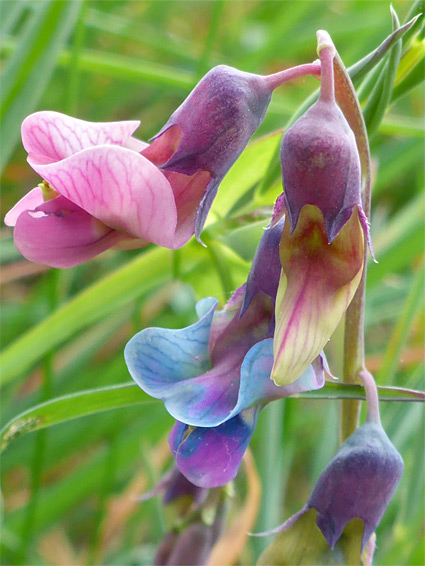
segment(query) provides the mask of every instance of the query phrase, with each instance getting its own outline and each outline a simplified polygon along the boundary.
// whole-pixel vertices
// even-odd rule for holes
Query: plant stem
[[[320,64],[318,61],[309,64],[305,64],[293,67],[264,77],[265,82],[269,87],[272,90],[293,79],[311,75],[319,77],[321,72],[320,69]]]

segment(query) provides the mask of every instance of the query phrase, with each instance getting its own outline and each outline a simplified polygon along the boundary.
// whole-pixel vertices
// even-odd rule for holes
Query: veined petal
[[[104,145],[85,149],[61,161],[47,164],[34,163],[29,159],[30,164],[38,174],[48,181],[58,192],[85,210],[90,214],[116,230],[124,231],[137,238],[145,239],[158,245],[172,247],[177,221],[177,215],[173,192],[169,183],[163,174],[148,160],[134,151],[117,146]]]
[[[40,111],[32,114],[25,119],[21,129],[23,145],[29,155],[30,164],[42,163],[49,163],[62,160],[86,148],[100,145],[109,144],[122,146],[127,142],[132,134],[140,125],[140,121],[100,122],[90,122],[71,117],[61,113],[50,111]]]
[[[208,348],[209,335],[212,320],[218,301],[212,298],[202,300],[203,316],[199,321],[185,329],[175,330],[156,328],[148,328],[136,334],[127,344],[124,351],[124,356],[131,376],[140,387],[149,394],[156,398],[164,398],[175,383],[200,375],[210,367],[210,360]]]
[[[20,214],[28,210],[33,210],[39,206],[44,202],[43,196],[40,187],[36,187],[30,191],[14,205],[14,206],[6,215],[4,221],[6,225],[11,227],[15,226],[17,220]]]
[[[328,243],[322,215],[315,206],[307,205],[302,209],[297,226],[291,237],[288,222],[284,229],[281,245],[282,272],[276,305],[276,328],[274,342],[275,361],[271,376],[277,385],[285,385],[294,382],[305,370],[319,354],[336,328],[351,301],[359,283],[362,274],[364,247],[364,237],[356,206],[351,217],[331,244]]]
[[[72,267],[90,259],[111,247],[121,239],[123,235],[100,222],[64,197],[61,196],[42,204],[34,209],[22,212],[17,219],[14,232],[15,245],[22,255],[31,261],[59,268]]]
[[[242,412],[232,419],[214,428],[193,428],[177,421],[170,434],[169,440],[170,448],[175,458],[178,468],[189,481],[200,487],[212,488],[224,485],[236,477],[244,453],[255,429],[259,408],[257,407]]]

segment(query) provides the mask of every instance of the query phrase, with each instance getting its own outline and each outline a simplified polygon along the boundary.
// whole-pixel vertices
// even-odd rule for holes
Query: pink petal
[[[43,196],[40,187],[36,187],[30,191],[21,199],[17,202],[14,206],[6,215],[4,221],[7,226],[15,226],[16,222],[18,218],[21,213],[27,210],[33,210],[44,202]]]
[[[54,111],[43,111],[32,114],[25,119],[21,129],[23,145],[29,155],[29,160],[35,163],[49,163],[62,160],[86,148],[105,144],[124,145],[141,123],[137,121],[131,121],[96,123],[77,119]]]
[[[177,227],[175,237],[173,243],[173,248],[178,248],[184,245],[192,236],[195,230],[195,219],[198,206],[211,177],[210,173],[206,171],[200,171],[191,176],[189,176],[179,173],[163,171],[171,185],[174,195],[177,208]]]
[[[104,145],[86,149],[57,163],[43,164],[34,163],[29,159],[29,164],[61,194],[93,216],[111,227],[128,233],[134,237],[143,239],[165,247],[173,247],[173,240],[177,222],[177,212],[172,188],[166,178],[157,167],[138,153],[118,146]]]
[[[64,197],[60,196],[43,204],[32,211],[28,210],[20,214],[17,220],[14,232],[15,245],[22,255],[31,261],[59,268],[71,267],[86,261],[111,247],[124,236],[120,233],[111,229],[100,222]]]

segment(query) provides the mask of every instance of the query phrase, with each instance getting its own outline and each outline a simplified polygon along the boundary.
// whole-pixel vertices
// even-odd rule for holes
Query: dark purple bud
[[[277,291],[281,272],[281,264],[279,252],[279,247],[282,235],[285,218],[283,217],[273,226],[266,229],[263,234],[255,254],[246,285],[243,305],[241,315],[246,311],[255,295],[260,292],[264,292],[275,301]]]
[[[157,550],[153,559],[153,566],[167,566],[169,563],[169,559],[178,539],[178,532],[172,531],[166,534],[159,544]]]
[[[213,532],[212,527],[199,522],[190,525],[185,531],[180,534],[171,554],[169,556],[166,564],[172,566],[177,566],[181,565],[188,566],[202,566],[207,564],[213,544]]]
[[[322,68],[321,93],[318,101],[288,129],[283,138],[281,149],[283,184],[292,233],[296,227],[301,209],[306,204],[315,205],[321,210],[329,243],[331,243],[351,216],[354,206],[358,206],[364,230],[367,232],[367,225],[361,206],[361,165],[355,136],[342,112],[335,102],[333,71],[333,52],[328,48],[323,48],[320,53]]]
[[[313,508],[317,510],[317,524],[332,549],[341,535],[346,524],[354,518],[359,518],[365,523],[362,541],[362,550],[377,527],[388,505],[402,475],[404,466],[402,458],[390,441],[380,424],[373,422],[367,422],[342,444],[338,451],[320,477],[312,493],[305,509]]]
[[[182,104],[173,114],[157,135],[153,138],[154,142],[148,151],[156,156],[160,154],[166,161],[161,165],[164,169],[188,175],[192,175],[198,171],[208,171],[211,177],[198,209],[196,219],[196,234],[198,239],[221,180],[242,152],[252,136],[263,120],[268,106],[274,86],[262,76],[243,72],[221,64],[209,71],[201,80]]]
[[[208,493],[208,489],[198,487],[193,484],[181,473],[177,467],[174,467],[169,478],[166,482],[165,487],[165,491],[163,497],[163,504],[167,505],[181,498],[185,498],[196,505],[200,504],[206,497]]]

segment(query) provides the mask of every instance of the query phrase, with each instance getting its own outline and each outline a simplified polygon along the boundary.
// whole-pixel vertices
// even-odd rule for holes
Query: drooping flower
[[[316,523],[332,550],[348,522],[356,518],[362,519],[364,526],[362,545],[362,552],[379,524],[401,478],[404,466],[402,458],[387,436],[380,423],[369,420],[355,431],[341,446],[319,478],[305,506],[297,513],[280,526],[261,535],[266,536],[289,530],[303,514],[313,508],[317,510]]]
[[[166,170],[191,175],[201,171],[206,172],[210,175],[196,215],[195,232],[198,239],[220,183],[227,172],[242,152],[252,136],[262,122],[269,104],[273,90],[278,86],[291,79],[308,74],[320,74],[320,66],[313,63],[296,67],[268,76],[259,75],[243,72],[229,66],[219,65],[208,72],[153,139],[153,145],[144,153],[155,162]]]
[[[339,323],[354,295],[363,273],[365,237],[368,238],[368,224],[361,205],[361,173],[359,156],[355,137],[335,100],[333,69],[334,46],[326,32],[317,32],[321,41],[320,56],[322,68],[320,95],[318,101],[284,134],[281,151],[284,193],[284,201],[279,202],[280,211],[287,215],[288,220],[283,231],[280,247],[282,271],[276,303],[276,328],[274,346],[275,363],[272,372],[272,379],[279,385],[287,384],[297,379],[324,347]]]
[[[56,267],[69,267],[87,260],[114,245],[132,240],[131,245],[142,246],[150,242],[170,248],[181,247],[194,233],[194,218],[208,174],[200,173],[191,176],[175,174],[171,180],[142,153],[149,145],[132,137],[132,133],[140,125],[138,121],[102,123],[85,122],[56,112],[38,112],[26,118],[22,126],[22,137],[30,165],[46,182],[29,192],[6,216],[5,223],[15,227],[14,235],[16,247],[28,259]]]
[[[170,435],[169,444],[179,470],[194,484],[203,487],[215,487],[223,485],[235,477],[245,450],[253,433],[260,409],[270,401],[303,391],[321,388],[324,383],[324,361],[320,358],[294,383],[287,387],[276,387],[269,378],[273,362],[273,300],[263,292],[256,293],[246,311],[241,315],[244,292],[244,285],[234,295],[222,311],[216,311],[217,301],[212,298],[201,300],[196,307],[200,321],[184,329],[174,330],[154,328],[145,329],[133,337],[125,348],[125,359],[131,375],[141,388],[154,397],[162,399],[167,410],[177,421]]]
[[[308,74],[320,74],[319,64],[298,66],[269,76],[251,75],[223,65],[212,69],[200,82],[185,101],[174,113],[150,145],[132,137],[140,122],[134,121],[99,123],[86,122],[55,112],[38,112],[26,118],[22,126],[23,144],[28,153],[28,163],[45,180],[20,200],[5,217],[6,225],[15,226],[14,236],[16,247],[28,259],[55,267],[70,267],[83,262],[111,247],[139,247],[152,243],[173,249],[181,247],[196,233],[198,239],[221,180],[245,147],[264,117],[273,89],[290,79]]]

